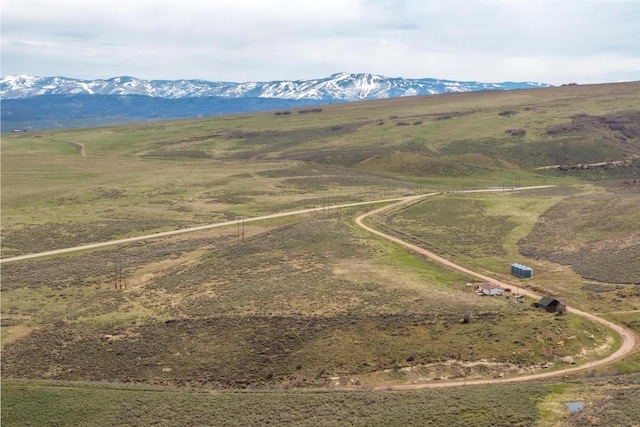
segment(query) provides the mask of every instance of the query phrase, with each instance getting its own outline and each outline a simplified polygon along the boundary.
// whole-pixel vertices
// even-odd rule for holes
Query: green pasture
[[[640,392],[637,374],[618,377],[596,377],[555,384],[543,383],[512,384],[414,391],[371,392],[363,388],[356,392],[324,391],[294,392],[281,389],[266,389],[232,393],[220,393],[196,389],[177,389],[119,384],[24,381],[2,381],[2,423],[11,426],[48,425],[68,426],[81,424],[86,426],[119,425],[127,426],[150,425],[176,426],[189,425],[214,425],[237,426],[274,424],[287,426],[344,425],[364,426],[375,425],[421,426],[426,425],[473,426],[508,425],[519,426],[575,426],[590,425],[595,418],[611,425],[634,425],[640,420],[636,403]],[[585,402],[583,410],[572,415],[566,407],[565,402]]]
[[[138,389],[127,386],[103,388],[79,384],[53,386],[29,382],[9,382],[2,385],[2,422],[7,425],[26,426],[46,420],[51,425],[160,425],[167,426],[190,425],[210,425],[243,426],[251,425],[340,426],[345,425],[364,426],[368,425],[415,426],[428,424],[458,426],[486,426],[496,424],[522,426],[532,425],[537,419],[536,405],[550,392],[547,386],[535,384],[408,392],[311,392],[297,393],[280,390],[231,393],[213,393],[201,391]],[[501,395],[509,395],[510,399],[502,399]]]

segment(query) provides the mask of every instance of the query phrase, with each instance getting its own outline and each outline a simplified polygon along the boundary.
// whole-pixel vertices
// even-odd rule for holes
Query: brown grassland
[[[436,192],[442,193],[385,211],[368,220],[372,225],[479,272],[510,283],[514,292],[527,288],[640,331],[640,86],[639,82],[520,91],[453,94],[325,106],[315,114],[253,114],[97,128],[2,134],[2,258],[227,221],[233,226],[29,260],[2,263],[2,423],[8,425],[376,425],[639,425],[640,361],[639,353],[606,367],[555,380],[409,391],[393,390],[404,384],[431,384],[452,380],[506,378],[581,364],[606,356],[619,346],[619,337],[599,324],[573,314],[556,316],[504,297],[480,297],[472,291],[474,280],[366,233],[352,219],[373,206],[354,206],[248,223],[244,219],[275,213]],[[542,184],[555,187],[521,192],[461,193],[456,190],[508,188]],[[510,263],[521,262],[534,268],[532,280],[509,276]],[[585,402],[584,410],[571,415],[562,403],[575,400]]]

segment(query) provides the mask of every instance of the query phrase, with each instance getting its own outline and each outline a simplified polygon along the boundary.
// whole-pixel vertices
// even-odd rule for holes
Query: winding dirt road
[[[622,344],[618,350],[605,358],[574,367],[534,374],[515,377],[461,381],[449,381],[429,383],[393,385],[393,390],[407,390],[489,384],[512,382],[519,382],[537,380],[560,376],[587,370],[608,364],[621,359],[635,349],[637,338],[634,332],[628,329],[597,316],[568,306],[567,311],[599,323],[619,334],[622,340]],[[356,218],[356,223],[365,230],[378,236],[403,246],[453,269],[460,271],[474,277],[505,287],[513,287],[515,286],[468,269],[427,250],[372,228],[363,223],[364,219],[381,211],[395,207],[407,201],[402,201],[396,204],[385,206],[364,214]],[[541,298],[541,296],[532,291],[520,288],[519,292],[535,299]],[[373,388],[377,390],[388,390],[388,386]],[[538,188],[542,187],[518,188],[511,191]],[[434,193],[425,196],[434,196],[440,193]],[[485,190],[476,190],[472,192],[487,191]]]
[[[568,311],[597,322],[619,334],[623,343],[617,351],[605,358],[578,366],[570,368],[523,376],[506,378],[460,381],[446,381],[434,383],[395,385],[391,388],[398,390],[420,389],[514,382],[530,381],[560,376],[590,369],[608,364],[621,359],[632,351],[636,345],[637,341],[636,335],[630,330],[615,324],[595,315],[567,306]],[[514,287],[512,285],[473,271],[452,262],[420,247],[374,229],[364,224],[363,220],[367,217],[400,204],[428,197],[435,196],[442,193],[431,193],[422,195],[321,207],[274,214],[251,218],[241,220],[245,222],[251,222],[283,217],[303,214],[312,212],[375,204],[398,202],[371,211],[356,218],[356,223],[361,227],[369,232],[403,246],[432,259],[444,265],[485,281],[489,281],[504,287]],[[121,244],[229,226],[237,224],[237,220],[224,222],[116,240],[73,247],[32,254],[0,259],[0,263],[14,262],[94,249]],[[502,192],[530,190],[553,187],[551,186],[534,186],[511,189],[497,189],[460,191],[456,193]],[[522,288],[519,292],[534,298],[540,298],[540,295]],[[389,387],[381,387],[376,390],[387,390]]]

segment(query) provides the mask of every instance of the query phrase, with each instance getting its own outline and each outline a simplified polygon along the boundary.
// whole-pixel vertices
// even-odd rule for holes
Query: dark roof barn
[[[536,303],[532,303],[532,307],[540,308],[544,309],[549,312],[555,312],[558,310],[558,306],[561,304],[560,301],[554,298],[547,296],[546,296],[542,298]]]

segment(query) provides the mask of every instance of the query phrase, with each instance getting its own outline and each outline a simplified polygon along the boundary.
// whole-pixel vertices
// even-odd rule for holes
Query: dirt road
[[[188,228],[139,236],[109,241],[89,244],[37,253],[22,255],[6,258],[0,258],[0,264],[64,254],[134,242],[200,231],[216,228],[232,226],[237,224],[238,220],[233,220],[220,223],[210,224]],[[434,195],[439,193],[426,194],[363,202],[359,202],[299,210],[290,212],[285,212],[250,218],[245,218],[241,220],[245,223],[321,211],[328,211],[343,208],[395,202],[415,200]],[[477,190],[465,191],[470,193],[475,192],[494,192],[515,191],[507,189],[492,189],[488,190]],[[530,189],[548,188],[553,186],[534,186],[520,188],[517,190]]]
[[[122,244],[194,232],[217,228],[232,226],[237,224],[239,220],[233,220],[224,222],[204,225],[194,227],[127,238],[83,245],[38,253],[22,255],[0,259],[0,264],[5,263],[14,262],[70,253],[95,249]],[[375,204],[415,200],[429,195],[418,195],[405,197],[353,203],[315,208],[311,208],[289,212],[279,213],[250,218],[243,218],[242,221],[246,223],[270,219],[303,214],[313,212],[368,205]]]
[[[594,315],[568,306],[567,311],[599,323],[619,334],[622,340],[622,344],[618,350],[605,358],[575,367],[516,377],[465,381],[447,381],[434,383],[416,384],[394,385],[393,389],[401,390],[452,387],[460,386],[529,381],[561,376],[591,369],[608,364],[621,359],[632,351],[637,344],[637,338],[633,331]],[[514,285],[506,283],[468,269],[452,262],[432,252],[372,228],[364,224],[363,220],[367,217],[398,205],[394,204],[371,211],[356,218],[356,223],[364,229],[376,235],[408,248],[418,253],[449,267],[486,281],[494,283],[504,287],[514,287]],[[536,299],[541,298],[541,296],[529,290],[520,288],[519,292]],[[378,390],[388,389],[386,387],[379,387]],[[399,204],[407,202],[402,200]]]
[[[465,381],[451,381],[423,384],[394,385],[393,389],[414,389],[486,384],[510,382],[528,381],[560,376],[581,371],[608,364],[622,358],[633,350],[637,342],[637,338],[633,332],[597,316],[571,307],[567,307],[568,311],[600,323],[619,334],[622,340],[622,345],[617,351],[603,359],[575,367],[559,370],[511,378],[507,378]],[[128,238],[73,247],[32,254],[0,259],[0,263],[14,262],[93,249],[121,244],[187,233],[221,227],[233,226],[237,224],[237,220],[225,222]],[[397,205],[396,203],[371,211],[356,218],[356,223],[367,231],[401,245],[430,258],[447,266],[483,280],[492,282],[505,287],[515,287],[509,284],[465,268],[422,248],[369,227],[363,223],[364,218]],[[244,223],[296,215],[319,211],[333,210],[342,208],[394,202],[403,203],[441,194],[439,193],[427,194],[397,198],[313,208],[243,219]],[[550,186],[534,186],[512,189],[500,189],[459,191],[458,193],[498,192],[531,190],[552,187]],[[534,298],[541,297],[533,292],[522,288],[519,292]],[[380,387],[381,390],[388,387]]]

